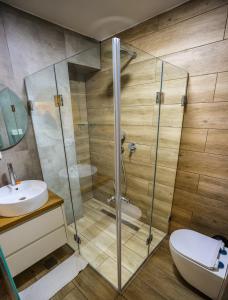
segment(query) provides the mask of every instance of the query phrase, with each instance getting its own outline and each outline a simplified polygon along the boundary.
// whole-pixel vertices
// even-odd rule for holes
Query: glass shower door
[[[181,137],[183,119],[187,98],[188,73],[184,70],[177,67],[164,61],[161,61],[162,66],[161,83],[161,95],[159,136],[158,141],[157,173],[155,182],[154,195],[154,201],[152,219],[153,226],[167,233],[170,229],[171,211],[174,211],[172,207],[173,203],[173,197],[176,177],[178,160]]]
[[[121,272],[122,276],[121,283],[121,289],[143,263],[150,253],[150,249],[154,250],[164,237],[167,234],[160,229],[152,227],[151,219],[152,219],[155,180],[156,176],[157,156],[159,129],[160,103],[159,99],[161,90],[161,83],[162,65],[160,60],[143,51],[129,45],[120,43],[120,83],[121,87],[120,92],[120,138],[121,142],[120,149],[120,159],[121,195],[120,199],[121,221],[121,234],[124,235],[126,230],[131,230],[131,236],[121,244]]]
[[[64,204],[67,224],[73,223],[75,227],[75,221],[70,185],[68,178],[68,171],[66,159],[66,154],[62,126],[58,93],[56,86],[56,81],[55,66],[53,65],[34,74],[26,78],[26,85],[32,119],[41,166],[44,181],[48,184],[48,189],[64,199]],[[70,243],[74,248],[78,248],[78,244],[71,238]]]
[[[121,266],[121,288],[160,243],[168,232],[171,213],[180,142],[188,77],[187,72],[166,62],[154,57],[143,51],[127,44],[116,42],[120,55],[120,68],[116,63],[116,68],[120,75],[120,87],[116,84],[115,89],[120,88],[120,95],[115,95],[120,101],[116,108],[120,115],[115,121],[116,132],[120,131],[114,142],[120,141],[119,150],[119,156],[116,148],[116,168],[119,174],[121,187],[121,195],[116,195],[119,200],[119,225],[117,234],[120,230],[123,237],[126,225],[133,229],[132,236],[126,241],[121,240],[120,246],[121,258],[118,262]],[[120,128],[116,125],[120,121]]]
[[[60,108],[61,121],[63,133],[67,165],[70,186],[72,198],[72,202],[74,209],[78,236],[80,241],[79,247],[80,253],[90,264],[94,268],[110,281],[115,286],[117,286],[116,257],[116,218],[114,204],[111,199],[114,193],[113,174],[114,158],[112,149],[114,144],[113,133],[114,122],[112,88],[112,68],[100,73],[100,66],[94,57],[95,49],[89,49],[55,65],[55,70],[58,94],[62,96],[63,104]],[[105,98],[106,102],[99,106],[96,103]],[[72,224],[68,224],[68,228],[70,232],[75,232],[74,227],[72,231]]]

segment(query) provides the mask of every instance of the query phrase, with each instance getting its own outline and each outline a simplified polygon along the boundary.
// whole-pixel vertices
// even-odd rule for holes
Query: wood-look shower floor
[[[94,268],[112,284],[112,285],[117,286],[117,266],[116,233],[115,209],[95,199],[91,199],[84,203],[84,215],[81,219],[77,221],[77,230],[81,240],[80,249],[80,253],[90,264]],[[136,271],[146,258],[148,254],[148,247],[146,244],[149,232],[149,225],[145,224],[140,221],[125,214],[121,214],[124,221],[121,232],[122,236],[122,284],[126,283]],[[152,228],[153,239],[149,250],[150,254],[159,244],[165,236],[165,233],[157,229]],[[74,223],[68,226],[68,228],[72,239],[75,232]]]

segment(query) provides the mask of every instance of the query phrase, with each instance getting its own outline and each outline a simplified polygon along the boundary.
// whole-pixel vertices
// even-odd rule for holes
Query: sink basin
[[[41,207],[47,202],[48,198],[48,194],[47,185],[45,182],[37,180],[29,180],[27,181],[23,181],[15,186],[9,185],[0,188],[0,216],[11,217],[23,215],[31,212]]]

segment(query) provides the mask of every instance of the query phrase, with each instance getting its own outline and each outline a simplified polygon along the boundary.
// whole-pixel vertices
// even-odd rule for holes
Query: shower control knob
[[[136,151],[136,144],[134,143],[129,143],[128,146],[129,151],[132,153]]]

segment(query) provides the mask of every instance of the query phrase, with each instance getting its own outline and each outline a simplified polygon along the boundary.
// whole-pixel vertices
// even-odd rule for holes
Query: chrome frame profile
[[[116,211],[116,223],[117,245],[117,261],[118,291],[121,291],[122,287],[121,268],[121,124],[120,95],[120,87],[121,83],[120,78],[120,38],[112,38],[112,48],[113,78],[114,104],[115,132],[115,189]]]

